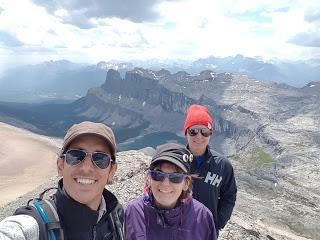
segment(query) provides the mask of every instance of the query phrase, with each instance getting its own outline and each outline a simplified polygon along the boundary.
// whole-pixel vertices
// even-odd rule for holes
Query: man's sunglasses
[[[79,164],[84,161],[84,160],[88,154],[91,155],[91,160],[93,164],[97,167],[101,169],[106,169],[112,161],[111,156],[106,153],[102,152],[89,152],[84,150],[78,149],[70,149],[65,152],[67,153],[62,154],[61,157],[63,157],[69,165],[74,166]]]
[[[171,183],[178,184],[182,182],[185,178],[187,175],[180,173],[167,173],[156,170],[148,170],[148,174],[150,175],[152,180],[157,181],[161,181],[161,182],[165,180],[165,178],[168,178]]]
[[[210,137],[208,136],[212,135],[212,131],[210,129],[206,128],[189,128],[187,131],[190,136],[194,136],[198,135],[199,131],[200,132],[202,136],[206,137]]]

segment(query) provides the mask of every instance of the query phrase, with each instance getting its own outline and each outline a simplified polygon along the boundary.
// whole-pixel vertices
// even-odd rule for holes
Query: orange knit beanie
[[[185,136],[187,133],[187,129],[192,126],[195,125],[204,125],[213,131],[213,120],[210,115],[207,107],[201,105],[193,104],[188,109],[186,113],[186,119],[184,125],[184,132]]]

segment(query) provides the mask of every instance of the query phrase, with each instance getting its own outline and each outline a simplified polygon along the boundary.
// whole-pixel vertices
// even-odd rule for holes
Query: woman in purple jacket
[[[128,240],[189,240],[217,240],[216,232],[212,214],[205,206],[193,198],[190,189],[192,178],[190,174],[190,163],[192,162],[193,156],[185,147],[174,143],[169,143],[158,147],[149,167],[147,179],[145,187],[144,196],[129,202],[125,210],[125,239]]]

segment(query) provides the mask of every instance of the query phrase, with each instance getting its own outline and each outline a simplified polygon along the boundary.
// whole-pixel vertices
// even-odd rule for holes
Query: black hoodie
[[[236,201],[237,188],[232,165],[227,159],[219,155],[207,147],[205,154],[202,156],[205,160],[198,169],[195,159],[191,165],[191,174],[197,174],[201,179],[193,179],[193,197],[209,208],[213,215],[217,231],[218,230],[222,229],[230,218]]]

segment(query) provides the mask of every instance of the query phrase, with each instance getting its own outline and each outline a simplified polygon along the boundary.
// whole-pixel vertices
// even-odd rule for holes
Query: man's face
[[[57,163],[58,174],[63,177],[63,181],[64,189],[71,198],[81,203],[86,205],[92,209],[97,210],[100,204],[102,197],[102,193],[108,181],[111,181],[117,169],[117,164],[111,164],[105,169],[100,169],[94,165],[91,159],[91,155],[88,153],[83,162],[75,166],[68,165],[64,159],[58,158]],[[81,149],[90,152],[103,152],[111,155],[110,149],[104,139],[94,135],[82,135],[72,141],[68,149]]]
[[[188,142],[189,148],[193,155],[198,156],[200,156],[204,154],[207,146],[209,144],[211,136],[205,137],[199,132],[198,134],[194,136],[190,136],[189,132],[187,130],[187,134],[186,137]],[[194,125],[189,128],[190,129],[208,129],[207,126],[201,125]]]

